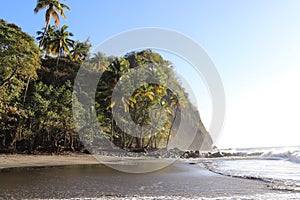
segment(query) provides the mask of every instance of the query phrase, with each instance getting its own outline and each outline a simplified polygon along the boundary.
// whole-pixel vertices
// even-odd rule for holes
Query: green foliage
[[[49,46],[50,50],[51,53],[56,56],[61,57],[65,56],[66,53],[70,54],[70,47],[72,47],[74,43],[73,39],[68,38],[73,36],[73,33],[72,33],[68,31],[67,32],[68,26],[64,25],[61,28],[54,31],[53,36],[49,42]]]
[[[46,9],[45,16],[46,27],[48,27],[48,26],[50,22],[50,18],[52,18],[55,20],[55,24],[58,26],[60,23],[59,15],[66,19],[66,16],[64,12],[64,9],[69,10],[71,9],[66,5],[62,3],[61,4],[59,0],[37,0],[37,3],[35,9],[34,7],[34,12],[35,14],[39,12],[42,9]]]
[[[155,53],[150,50],[145,51],[133,52],[124,56],[124,58],[117,58],[110,64],[105,67],[106,71],[102,75],[96,93],[96,108],[99,122],[107,138],[116,145],[124,149],[154,149],[166,147],[176,133],[180,119],[180,109],[187,106],[192,110],[196,110],[189,102],[187,96],[175,77],[172,67],[169,62],[164,60],[159,54]],[[119,113],[125,112],[129,114],[136,128],[132,129],[132,124],[126,117],[121,119],[121,124],[117,124],[112,115],[112,109]],[[178,89],[176,94],[168,88],[168,84]],[[137,85],[138,77],[142,77],[145,81]],[[120,98],[115,102],[112,98],[113,93]],[[122,94],[133,91],[131,95],[127,97]],[[190,118],[193,124],[196,119]],[[142,128],[149,126],[151,128]],[[92,58],[93,61],[98,59]],[[137,66],[139,70],[135,70]]]
[[[200,119],[197,109],[189,102],[187,94],[177,80],[171,63],[163,59],[161,55],[150,50],[129,53],[123,57],[108,57],[99,52],[90,58],[90,50],[91,46],[88,40],[83,42],[71,40],[73,34],[67,30],[68,26],[64,25],[60,28],[49,25],[49,16],[59,20],[58,13],[64,17],[64,8],[68,8],[57,0],[38,0],[36,12],[46,7],[46,27],[41,31],[37,32],[39,45],[44,52],[44,56],[32,37],[22,31],[16,25],[0,20],[0,152],[49,152],[84,151],[84,147],[75,129],[72,108],[72,96],[74,82],[79,68],[84,68],[91,79],[95,78],[99,71],[103,72],[98,84],[96,94],[96,103],[91,97],[95,94],[86,94],[84,89],[80,90],[82,99],[75,99],[76,112],[90,111],[86,119],[80,119],[83,125],[81,139],[84,139],[85,145],[98,147],[100,142],[102,147],[110,148],[112,144],[127,150],[137,150],[166,148],[177,132],[182,118],[188,119],[190,127],[195,127]],[[116,121],[113,116],[113,110],[119,113],[123,112],[129,115],[130,119],[121,116],[121,123]],[[201,136],[208,134],[201,122],[197,130]],[[95,123],[100,123],[103,135],[97,135]],[[87,81],[83,80],[80,87],[84,88],[89,86]],[[97,120],[93,119],[92,112],[95,108],[97,113]],[[113,93],[122,98],[112,99]],[[129,92],[130,96],[123,96],[123,92]],[[144,78],[143,82],[139,83],[139,77]],[[169,87],[178,88],[173,92]],[[189,111],[182,113],[183,107]],[[84,124],[84,120],[89,122]]]
[[[39,45],[44,52],[45,53],[45,57],[54,56],[57,58],[57,63],[62,58],[67,58],[75,62],[80,63],[84,61],[89,57],[89,53],[91,46],[88,39],[85,42],[75,41],[71,38],[74,34],[68,31],[67,32],[68,26],[64,25],[60,28],[53,26],[49,26],[46,33],[46,28],[44,28],[40,31],[36,31],[38,36],[36,39],[38,41]]]
[[[40,67],[40,50],[35,44],[33,38],[21,31],[21,29],[14,24],[10,24],[0,19],[0,95],[0,145],[7,147],[11,147],[16,145],[16,140],[20,135],[20,127],[23,120],[27,118],[26,111],[23,110],[23,101],[26,96],[25,88],[29,80],[33,80],[37,78],[36,70]]]
[[[86,60],[89,56],[89,51],[91,47],[91,45],[88,40],[87,40],[83,42],[77,41],[73,42],[72,50],[70,50],[70,56],[71,60],[76,62],[81,63]]]
[[[0,100],[3,101],[9,101],[21,95],[28,78],[35,79],[38,77],[36,71],[40,66],[40,51],[34,42],[33,38],[26,33],[22,32],[20,28],[13,24],[9,24],[2,20],[0,20],[0,85],[0,91],[1,95]]]
[[[88,40],[84,41],[85,42],[75,41],[72,39],[73,33],[67,31],[68,27],[67,25],[63,25],[60,29],[60,20],[59,15],[66,19],[66,14],[65,16],[64,10],[71,10],[68,6],[62,3],[58,0],[37,0],[37,3],[33,13],[38,13],[41,9],[46,9],[45,15],[45,19],[46,25],[42,30],[37,32],[38,37],[36,38],[39,43],[39,47],[45,51],[46,56],[52,55],[56,56],[57,60],[57,66],[61,57],[67,57],[76,62],[83,62],[89,55],[89,51],[91,46]],[[50,18],[54,18],[56,26],[50,25]]]
[[[46,56],[49,56],[51,53],[51,41],[52,41],[54,37],[54,33],[56,29],[56,26],[52,25],[54,26],[48,26],[47,32],[46,33],[46,28],[44,28],[40,31],[37,31],[37,35],[36,40],[38,41],[39,45],[45,53]]]
[[[15,151],[25,151],[30,152],[39,151],[56,152],[68,150],[79,150],[83,148],[74,129],[72,113],[72,86],[80,65],[76,62],[72,62],[67,58],[62,58],[61,62],[58,66],[56,60],[50,57],[41,60],[41,52],[35,43],[33,38],[21,31],[21,29],[15,25],[0,21],[0,90],[1,94],[0,99],[0,151],[8,152]]]
[[[32,151],[61,152],[64,151],[79,151],[83,149],[83,147],[75,130],[74,125],[72,111],[72,101],[73,83],[80,65],[67,59],[62,59],[58,67],[56,64],[56,60],[52,58],[42,59],[42,67],[38,72],[39,79],[31,84],[30,85],[28,91],[28,96],[25,103],[25,107],[30,114],[25,126],[24,129],[29,130],[33,135],[30,148],[28,148]]]
[[[67,81],[66,84],[60,87],[56,87],[52,85],[47,85],[42,82],[36,82],[33,86],[30,96],[26,105],[26,107],[30,112],[28,123],[35,134],[35,140],[41,143],[39,147],[35,146],[36,149],[47,151],[53,151],[53,150],[57,152],[65,150],[71,150],[75,148],[70,142],[77,137],[74,130],[73,120],[71,108],[72,104],[72,94],[71,85],[70,81]]]

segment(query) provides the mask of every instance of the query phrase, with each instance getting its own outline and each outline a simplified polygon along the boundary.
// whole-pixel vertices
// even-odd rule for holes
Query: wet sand
[[[264,195],[276,192],[269,189],[267,183],[260,181],[229,177],[213,173],[199,166],[178,161],[170,166],[156,172],[140,174],[133,174],[120,172],[100,164],[90,155],[44,156],[40,155],[36,156],[22,155],[2,155],[0,158],[0,167],[5,168],[9,168],[13,167],[13,169],[2,169],[0,172],[0,199],[43,198],[109,198],[140,197],[144,198],[149,197],[159,197],[159,199],[179,199],[184,197],[192,199],[205,197],[209,198],[243,196]],[[41,168],[31,168],[34,166],[45,166]],[[114,159],[107,158],[112,164]],[[44,167],[46,166],[59,166],[57,167]],[[62,167],[61,165],[72,165]],[[28,168],[18,168],[20,167],[30,167]],[[117,161],[113,164],[118,165]]]
[[[98,164],[98,161],[91,155],[81,154],[59,155],[27,155],[17,154],[14,154],[10,155],[0,155],[0,169],[6,168],[27,167],[32,167],[53,166],[72,165],[91,164]]]

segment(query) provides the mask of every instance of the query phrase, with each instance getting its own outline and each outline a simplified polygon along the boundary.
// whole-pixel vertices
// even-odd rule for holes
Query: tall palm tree
[[[42,39],[42,43],[44,39],[49,27],[50,22],[50,18],[53,18],[55,21],[55,23],[58,27],[60,23],[60,20],[59,15],[66,19],[66,16],[64,12],[64,9],[70,10],[70,8],[66,5],[62,3],[61,4],[59,0],[37,0],[37,3],[35,8],[34,11],[35,15],[37,13],[42,9],[46,9],[45,18],[45,22],[46,24],[44,32],[44,36]]]
[[[50,40],[49,45],[50,51],[53,55],[57,56],[57,64],[58,66],[59,58],[65,56],[66,54],[70,54],[70,48],[72,48],[74,44],[74,40],[70,39],[73,35],[74,34],[68,31],[67,32],[68,27],[67,25],[63,25],[60,29],[58,29],[54,32],[52,40]]]

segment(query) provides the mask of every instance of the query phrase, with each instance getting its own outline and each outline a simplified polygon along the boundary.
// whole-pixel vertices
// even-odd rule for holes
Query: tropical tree
[[[73,44],[72,49],[70,52],[70,57],[72,61],[81,63],[82,62],[89,56],[89,51],[91,47],[91,45],[88,40],[87,40],[83,42],[77,41],[76,40]]]
[[[108,69],[109,64],[113,62],[114,60],[115,62],[115,58],[111,59],[106,56],[102,53],[100,52],[96,52],[98,53],[95,53],[91,59],[90,59],[93,66],[93,69],[97,71],[99,71],[99,70],[103,72]]]
[[[27,34],[22,32],[20,28],[13,24],[10,24],[0,19],[0,87],[1,95],[0,100],[10,100],[8,96],[12,97],[16,96],[20,94],[29,76],[34,79],[38,77],[36,71],[40,66],[40,61],[39,57],[41,52],[36,46],[32,37]]]
[[[60,24],[60,20],[59,15],[66,19],[66,14],[65,16],[64,10],[70,10],[70,8],[66,5],[62,3],[61,4],[59,0],[37,0],[37,3],[35,9],[34,7],[34,12],[35,14],[39,12],[42,9],[46,9],[45,18],[45,22],[46,24],[43,35],[42,42],[46,36],[50,23],[50,19],[53,18],[55,21],[56,26],[59,26]]]
[[[0,95],[0,149],[4,147],[7,149],[16,149],[16,144],[17,140],[23,137],[21,127],[21,125],[26,118],[27,114],[23,104],[26,96],[26,89],[30,80],[34,80],[37,79],[37,70],[40,66],[40,56],[41,52],[34,42],[33,38],[20,30],[22,29],[13,24],[10,24],[0,19]]]
[[[74,44],[74,40],[70,39],[73,35],[74,34],[68,31],[67,32],[68,27],[67,25],[63,25],[60,29],[58,29],[53,33],[53,37],[49,42],[49,47],[50,51],[53,55],[57,56],[57,66],[59,62],[59,58],[62,57],[66,56],[66,54],[70,54],[70,48],[72,48]]]
[[[151,51],[142,51],[140,52],[134,52],[127,55],[123,58],[118,58],[109,65],[106,68],[100,79],[96,94],[96,108],[98,115],[98,119],[107,138],[116,145],[122,148],[133,149],[140,151],[147,149],[153,149],[165,147],[172,139],[172,135],[176,126],[173,126],[177,114],[178,97],[174,94],[166,87],[166,82],[169,74],[172,74],[172,70],[169,66],[169,63],[163,60],[161,56]],[[137,77],[151,77],[162,84],[151,84],[146,82],[138,86],[136,82]],[[135,125],[128,121],[128,118],[120,115],[121,120],[116,123],[111,112],[113,108],[115,112],[128,113]],[[103,61],[101,53],[98,57],[94,56],[91,60],[98,61]],[[128,92],[134,91],[130,97],[126,97],[121,94]],[[170,80],[174,85],[178,83],[173,75]],[[117,96],[123,98],[112,100],[112,93]],[[139,70],[134,72],[136,66],[142,66]],[[117,87],[116,86],[117,83],[121,83]]]
[[[54,26],[49,26],[48,29],[47,33],[45,33],[45,29],[47,28],[42,28],[42,30],[41,31],[37,31],[37,35],[36,39],[38,42],[40,47],[45,51],[45,55],[48,56],[51,52],[51,40],[53,40],[54,34],[56,27]]]
[[[103,127],[108,127],[107,129],[108,134],[106,135],[110,140],[112,142],[114,141],[114,137],[119,134],[115,134],[116,129],[115,122],[113,119],[112,108],[114,105],[116,103],[111,101],[113,91],[114,91],[116,85],[122,74],[125,70],[129,68],[129,64],[127,60],[123,58],[118,58],[120,59],[117,59],[109,65],[107,66],[107,70],[103,73],[98,85],[96,96],[97,101],[96,104],[96,109],[100,112],[98,112],[100,117],[101,116],[100,120]],[[99,58],[104,54],[98,54],[97,53],[98,57],[94,57],[95,60],[99,61]],[[100,60],[104,60],[103,58]]]

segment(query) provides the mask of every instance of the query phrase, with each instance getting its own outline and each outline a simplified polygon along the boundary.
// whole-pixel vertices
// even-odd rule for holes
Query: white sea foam
[[[293,162],[300,163],[300,146],[296,147],[275,147],[255,148],[245,148],[229,149],[221,150],[221,152],[228,153],[234,155],[241,156],[239,157],[259,156],[264,159],[282,159],[287,160]]]
[[[290,149],[275,149],[274,151],[264,152],[261,157],[267,158],[284,159],[293,162],[300,163],[300,149],[298,148],[299,149],[293,148],[295,149],[288,148]]]
[[[199,160],[200,165],[209,169],[210,170],[223,175],[253,179],[257,179],[268,182],[270,189],[279,190],[293,191],[300,192],[300,147],[280,147],[276,148],[262,148],[242,149],[226,150],[225,152],[234,154],[239,156],[213,159]]]

